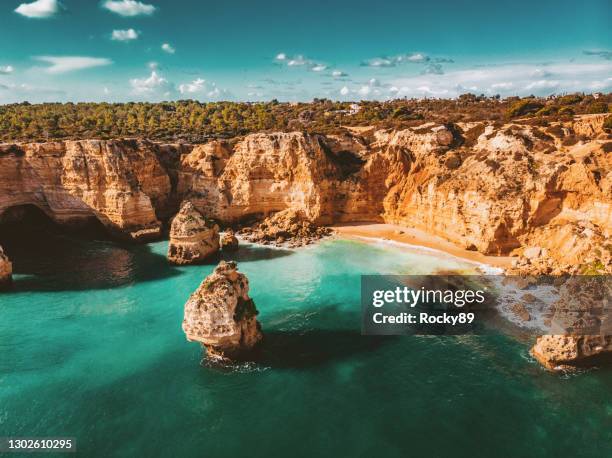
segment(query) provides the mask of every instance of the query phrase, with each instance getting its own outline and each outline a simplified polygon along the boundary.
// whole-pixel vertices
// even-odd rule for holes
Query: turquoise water
[[[439,268],[464,268],[461,262],[339,239],[295,252],[245,246],[234,257],[248,277],[266,337],[261,362],[224,368],[201,365],[201,348],[186,341],[180,327],[184,301],[214,266],[171,267],[165,261],[166,242],[134,247],[58,237],[8,246],[17,270],[15,292],[0,295],[0,436],[75,436],[81,456],[306,457],[318,456],[429,457],[507,457],[612,456],[612,370],[598,370],[565,378],[545,372],[528,355],[529,344],[500,334],[464,337],[368,337],[360,335],[359,275],[369,273],[426,273]]]

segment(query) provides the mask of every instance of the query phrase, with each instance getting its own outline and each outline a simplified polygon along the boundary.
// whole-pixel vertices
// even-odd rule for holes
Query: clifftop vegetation
[[[465,94],[455,99],[403,99],[381,102],[362,101],[356,104],[319,99],[309,103],[280,103],[276,101],[251,103],[241,102],[219,102],[203,103],[191,100],[154,103],[48,103],[38,104],[20,103],[0,106],[0,141],[45,141],[53,139],[65,139],[133,137],[145,137],[158,140],[200,142],[212,137],[232,137],[255,132],[301,130],[324,133],[338,132],[345,126],[407,127],[429,121],[450,122],[487,120],[501,123],[514,118],[545,125],[552,121],[567,118],[575,114],[606,113],[612,110],[612,94],[589,95],[575,94],[545,98],[528,97],[524,98],[513,97],[505,99]]]

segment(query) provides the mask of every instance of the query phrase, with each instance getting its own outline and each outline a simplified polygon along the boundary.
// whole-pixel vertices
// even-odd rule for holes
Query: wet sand
[[[350,238],[388,240],[400,243],[437,250],[448,254],[474,262],[504,269],[510,267],[512,258],[507,256],[488,256],[478,252],[466,250],[440,237],[432,235],[416,229],[403,227],[398,225],[377,223],[349,223],[331,226],[341,236]]]

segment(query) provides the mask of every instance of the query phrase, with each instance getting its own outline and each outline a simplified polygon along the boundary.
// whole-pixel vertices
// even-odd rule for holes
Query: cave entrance
[[[59,225],[45,212],[39,206],[32,204],[24,204],[9,207],[0,214],[0,243],[7,243],[13,240],[19,240],[37,238],[43,238],[47,235],[56,235],[68,232],[72,234],[84,236],[88,238],[108,238],[108,232],[102,223],[93,215],[75,224],[65,225]]]

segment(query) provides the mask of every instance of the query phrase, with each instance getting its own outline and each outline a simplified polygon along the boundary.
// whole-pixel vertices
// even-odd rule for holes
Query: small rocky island
[[[167,257],[170,262],[176,264],[192,264],[204,261],[210,258],[219,252],[220,247],[219,226],[208,221],[204,217],[195,207],[190,201],[185,201],[181,206],[180,210],[172,221],[170,232],[170,239],[168,253]]]
[[[206,357],[214,359],[241,360],[247,359],[255,347],[263,338],[260,324],[256,319],[258,312],[253,300],[248,296],[249,286],[247,277],[238,271],[237,263],[221,261],[210,276],[206,278],[189,298],[184,307],[184,318],[182,327],[189,341],[200,342],[206,350]]]
[[[220,242],[222,250],[226,251],[234,251],[238,250],[239,246],[239,241],[232,229],[227,229],[224,233],[222,237]]]
[[[5,254],[1,246],[0,247],[0,289],[6,288],[11,285],[12,279],[12,265],[9,259]]]

